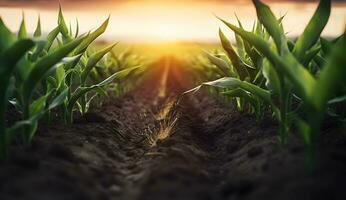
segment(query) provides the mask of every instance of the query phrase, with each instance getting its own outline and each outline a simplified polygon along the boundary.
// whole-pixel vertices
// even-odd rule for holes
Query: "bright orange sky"
[[[218,42],[218,27],[227,30],[214,16],[214,14],[235,23],[234,12],[238,15],[246,27],[250,28],[256,16],[256,14],[250,0],[227,1],[226,0],[200,1],[195,0],[185,1],[162,1],[154,0],[132,1],[127,0],[113,1],[88,1],[84,0],[74,1],[61,1],[66,19],[74,25],[77,17],[80,23],[80,31],[85,32],[96,27],[111,13],[111,20],[108,29],[102,38],[106,40],[113,40],[125,42],[146,42],[181,41]],[[8,26],[14,31],[18,29],[21,19],[21,12],[24,10],[28,31],[32,33],[36,25],[38,13],[41,17],[43,31],[48,31],[52,29],[56,26],[58,5],[57,1],[9,1],[0,0],[0,15]],[[299,3],[292,1],[266,1],[272,8],[277,15],[287,14],[284,22],[285,30],[291,36],[297,35],[301,32],[316,8],[318,2],[303,3]],[[346,4],[344,0],[340,2],[334,3],[330,20],[324,33],[325,36],[335,36],[341,34],[346,26]]]

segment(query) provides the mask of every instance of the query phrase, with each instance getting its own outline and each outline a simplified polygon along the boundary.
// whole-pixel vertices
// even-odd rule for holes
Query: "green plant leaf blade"
[[[310,93],[312,89],[312,84],[313,86],[316,82],[313,76],[309,72],[309,71],[302,66],[288,50],[282,50],[282,55],[286,59],[282,59],[275,51],[273,51],[270,47],[269,43],[262,38],[250,32],[241,29],[221,19],[219,19],[223,22],[231,29],[240,35],[243,39],[247,41],[251,44],[259,51],[265,56],[267,57],[269,61],[273,64],[278,73],[285,75],[293,83],[295,88],[301,96],[305,96]]]
[[[110,17],[108,17],[99,28],[98,28],[93,32],[89,34],[88,35],[86,39],[74,50],[73,54],[76,55],[84,52],[91,43],[98,37],[103,33],[104,33],[108,25]]]
[[[14,38],[12,33],[11,32],[6,26],[3,21],[1,17],[0,18],[0,53],[6,49],[14,42]]]
[[[40,37],[42,35],[41,24],[40,16],[39,15],[37,25],[33,35],[35,37]]]
[[[249,76],[249,74],[244,65],[241,61],[237,54],[233,48],[230,42],[220,29],[219,30],[219,35],[222,45],[223,48],[226,52],[234,67],[239,75],[240,79],[243,80],[247,77]]]
[[[79,87],[72,95],[68,102],[68,104],[67,108],[69,113],[71,113],[74,105],[75,105],[79,98],[80,98],[86,94],[87,93],[100,87],[102,87],[109,84],[115,80],[116,79],[122,79],[127,76],[132,72],[140,68],[142,66],[137,66],[129,68],[128,68],[115,73],[106,79],[99,83],[91,86],[85,87]]]
[[[95,53],[89,57],[86,65],[84,70],[83,71],[81,75],[81,80],[82,84],[84,84],[90,72],[103,57],[106,54],[112,50],[116,44],[113,44]]]
[[[40,59],[33,67],[30,73],[24,83],[22,87],[22,91],[24,99],[22,100],[29,101],[33,93],[35,88],[39,82],[49,70],[53,67],[80,44],[83,41],[84,37],[82,37],[68,43],[52,52],[52,53]]]
[[[255,85],[247,82],[246,81],[242,81],[236,78],[228,77],[224,77],[213,81],[207,82],[202,83],[201,85],[194,88],[188,91],[184,92],[184,94],[195,92],[201,89],[201,87],[206,86],[217,87],[215,88],[229,89],[233,90],[239,88],[251,93],[256,96],[257,96],[267,103],[271,105],[271,101],[270,92]]]
[[[232,76],[237,77],[238,75],[234,73],[232,68],[229,66],[228,66],[227,62],[226,62],[222,59],[215,56],[206,51],[204,51],[204,53],[212,64],[213,64],[218,68],[220,69],[222,73],[226,76]]]
[[[24,14],[23,12],[22,17],[22,19],[18,33],[18,39],[22,39],[27,38],[27,32],[25,23]]]
[[[318,93],[314,92],[309,93],[309,99],[311,103],[312,108],[323,113],[326,107],[328,100],[330,100],[340,86],[345,83],[346,65],[346,57],[344,54],[346,51],[346,37],[342,37],[335,45],[330,54],[327,60],[325,65],[320,73],[319,78],[317,82],[314,86],[312,91],[318,91]]]
[[[267,5],[263,3],[259,0],[253,0],[254,5],[255,5],[258,18],[263,25],[274,40],[275,43],[280,53],[283,49],[288,49],[287,42],[282,28],[280,25],[279,21],[275,16],[271,10]]]
[[[306,27],[303,33],[298,39],[293,50],[293,53],[297,58],[299,60],[305,59],[304,58],[306,51],[310,49],[318,40],[319,39],[322,32],[328,21],[330,15],[331,9],[331,1],[329,0],[321,0],[318,7],[313,16]]]

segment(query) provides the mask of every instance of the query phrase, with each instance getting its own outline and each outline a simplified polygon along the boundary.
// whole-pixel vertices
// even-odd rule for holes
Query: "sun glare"
[[[109,26],[102,39],[109,41],[116,40],[129,43],[157,43],[189,41],[197,42],[212,43],[218,42],[217,31],[219,27],[228,30],[215,18],[214,13],[232,23],[236,23],[233,13],[237,13],[238,16],[242,21],[245,28],[250,29],[256,17],[254,8],[248,3],[239,4],[222,1],[212,2],[198,1],[190,1],[183,3],[179,2],[147,1],[125,1],[121,3],[109,2],[107,6],[99,7],[102,5],[93,4],[94,9],[86,11],[80,7],[73,6],[62,1],[64,13],[67,21],[72,23],[73,28],[77,17],[80,23],[80,32],[84,32],[97,27],[98,23],[106,18],[110,13],[111,17]],[[59,5],[51,4],[49,9],[38,7],[25,7],[24,9],[16,7],[2,7],[0,3],[0,9],[1,17],[13,31],[17,31],[22,17],[21,13],[24,11],[28,31],[32,33],[36,25],[38,13],[41,15],[43,32],[50,30],[56,26],[56,19],[57,14],[56,9]],[[289,36],[295,36],[301,33],[303,29],[312,15],[317,5],[316,3],[306,3],[299,5],[289,2],[279,4],[273,3],[271,5],[274,12],[278,15],[287,14],[283,22]],[[333,6],[333,11],[325,32],[322,34],[333,37],[343,32],[346,21],[345,14],[346,6],[346,5]],[[84,5],[85,9],[91,7],[91,5]],[[234,34],[229,34],[232,38]]]
[[[164,24],[157,26],[155,30],[154,31],[155,34],[157,34],[157,41],[166,42],[170,42],[177,41],[180,37],[181,39],[181,34],[182,34],[179,28],[173,24]]]

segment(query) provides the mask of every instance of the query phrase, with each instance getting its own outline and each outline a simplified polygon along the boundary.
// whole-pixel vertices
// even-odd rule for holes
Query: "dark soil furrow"
[[[57,122],[47,127],[41,127],[32,145],[24,147],[14,143],[9,160],[0,163],[0,199],[9,200],[70,200],[106,200],[110,199],[133,200],[251,200],[265,199],[267,200],[346,199],[346,193],[343,188],[346,177],[346,141],[337,128],[330,128],[323,133],[319,147],[318,158],[319,162],[314,173],[308,173],[304,164],[305,155],[304,146],[298,136],[292,133],[288,146],[280,147],[277,142],[277,126],[270,117],[266,117],[259,126],[255,117],[237,112],[216,98],[204,93],[189,95],[179,98],[181,93],[192,87],[189,76],[181,62],[167,56],[153,65],[151,73],[137,89],[121,97],[111,99],[99,109],[93,110],[85,116],[77,118],[75,124],[68,126]],[[164,69],[164,63],[170,63],[166,83],[158,84]],[[159,97],[160,87],[166,87],[163,96]]]

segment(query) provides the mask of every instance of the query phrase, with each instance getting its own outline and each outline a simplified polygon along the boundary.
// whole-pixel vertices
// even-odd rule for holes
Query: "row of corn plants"
[[[39,120],[43,118],[49,121],[53,116],[60,115],[64,118],[65,123],[73,123],[73,112],[77,110],[83,115],[88,111],[90,103],[97,96],[103,96],[107,95],[107,89],[117,81],[121,81],[126,77],[134,72],[139,68],[138,64],[119,68],[111,69],[111,66],[104,64],[105,55],[111,51],[115,44],[109,46],[97,51],[91,51],[89,47],[106,29],[109,21],[109,18],[104,21],[100,27],[93,31],[85,34],[79,35],[78,22],[74,32],[70,26],[67,26],[62,12],[59,8],[58,25],[45,36],[42,35],[40,19],[38,19],[37,28],[32,36],[27,34],[24,16],[17,34],[12,33],[0,18],[0,136],[0,155],[2,159],[7,157],[8,149],[12,139],[17,138],[24,144],[30,144],[37,130]],[[6,124],[6,112],[9,104],[15,107],[16,111],[20,113],[21,117],[14,124]],[[102,71],[103,66],[106,70]],[[102,62],[101,66],[98,62]]]
[[[294,126],[298,130],[306,145],[308,166],[313,166],[320,128],[326,116],[334,119],[339,122],[343,128],[343,132],[346,133],[346,82],[345,78],[346,72],[346,39],[344,34],[333,40],[328,40],[321,37],[322,32],[327,24],[331,10],[331,0],[321,0],[317,9],[303,32],[295,41],[286,37],[282,23],[284,17],[277,18],[268,6],[259,0],[252,0],[256,9],[258,21],[251,31],[246,31],[239,20],[236,26],[224,20],[219,19],[235,33],[236,42],[234,46],[221,31],[219,33],[222,46],[225,53],[221,54],[206,53],[206,58],[222,72],[222,78],[213,81],[205,82],[186,93],[196,91],[205,86],[218,89],[221,95],[234,98],[239,109],[246,107],[260,119],[264,112],[269,109],[279,124],[279,142],[283,145],[287,143],[288,135]]]

